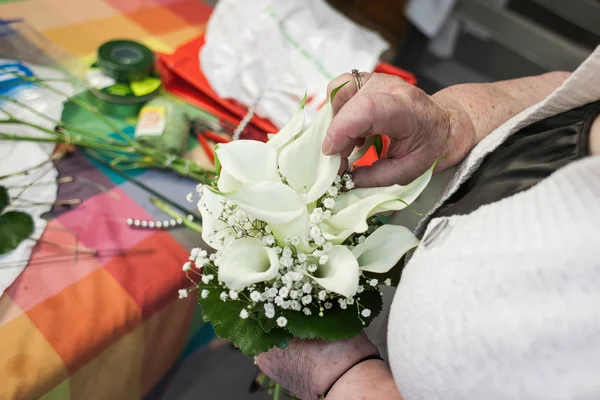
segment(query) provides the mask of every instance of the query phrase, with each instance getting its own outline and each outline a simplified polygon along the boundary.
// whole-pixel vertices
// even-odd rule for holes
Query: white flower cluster
[[[191,250],[189,261],[183,265],[183,272],[195,272],[200,282],[200,297],[205,300],[214,289],[222,302],[240,301],[246,304],[239,314],[239,318],[246,319],[254,312],[263,315],[268,319],[276,318],[276,324],[281,327],[287,326],[287,319],[280,314],[284,312],[300,312],[307,316],[315,314],[322,317],[336,305],[344,311],[351,306],[356,306],[359,317],[369,318],[371,310],[359,306],[360,300],[359,296],[363,291],[365,286],[377,286],[377,279],[369,279],[361,275],[361,284],[355,296],[345,297],[321,287],[312,277],[320,268],[329,262],[328,252],[333,248],[333,243],[324,238],[320,225],[331,217],[331,203],[341,193],[354,186],[350,175],[346,174],[342,177],[337,177],[325,195],[319,200],[309,216],[309,242],[315,249],[309,254],[296,249],[300,242],[299,237],[287,237],[283,246],[279,246],[276,238],[267,224],[250,217],[230,201],[222,201],[212,216],[225,224],[214,230],[213,235],[223,242],[232,234],[236,239],[249,238],[259,239],[262,245],[273,250],[278,264],[278,269],[272,279],[251,284],[238,291],[228,288],[225,282],[220,281],[214,282],[224,250],[221,248],[209,256],[206,250],[197,247]],[[370,219],[368,231],[361,235],[351,235],[346,242],[348,247],[364,242],[366,236],[376,230],[379,225],[375,219]],[[180,298],[187,297],[187,291],[181,289]],[[193,271],[194,266],[200,273]],[[202,198],[202,190],[198,195]]]

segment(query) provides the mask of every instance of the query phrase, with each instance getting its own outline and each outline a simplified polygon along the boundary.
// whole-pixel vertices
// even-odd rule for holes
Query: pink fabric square
[[[80,251],[76,257],[75,248],[83,246],[77,242],[75,235],[55,220],[49,222],[33,253],[28,265],[20,275],[6,291],[6,295],[10,296],[13,300],[22,310],[27,311],[44,300],[57,294],[67,287],[81,279],[102,266],[96,258]]]
[[[99,251],[101,255],[98,259],[103,264],[110,260],[113,256],[102,256],[103,252],[113,254],[120,251],[126,251],[132,248],[138,243],[152,235],[154,231],[133,228],[126,223],[128,218],[151,219],[150,215],[130,198],[121,188],[116,187],[109,191],[90,198],[73,210],[62,215],[58,219],[62,225],[77,232],[79,241],[85,246]]]

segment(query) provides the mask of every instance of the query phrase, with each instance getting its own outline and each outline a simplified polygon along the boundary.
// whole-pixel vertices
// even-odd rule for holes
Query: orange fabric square
[[[39,304],[26,313],[47,339],[66,364],[68,371],[72,373],[94,358],[114,341],[131,331],[141,323],[141,316],[139,308],[118,282],[102,268],[93,272],[78,282],[66,288],[61,292]]]
[[[90,254],[80,253],[76,256],[75,250],[58,247],[62,246],[74,249],[79,248],[83,252],[83,246],[77,242],[77,238],[74,233],[68,230],[56,219],[49,222],[29,261],[28,265],[8,289],[5,291],[25,312],[45,299],[55,295],[68,286],[76,282],[93,271],[101,267],[100,262]]]
[[[178,299],[170,303],[161,310],[157,312],[144,322],[144,354],[142,382],[142,392],[144,396],[154,387],[176,362],[185,345],[196,301],[195,296],[191,295],[187,298],[182,300]]]
[[[70,383],[71,399],[99,399],[122,400],[134,400],[141,399],[140,388],[143,353],[143,328],[139,327],[112,344],[71,376]]]
[[[212,7],[204,2],[196,0],[186,0],[184,1],[174,3],[167,5],[168,9],[192,25],[203,25],[207,22],[212,11]]]
[[[182,270],[183,263],[187,261],[189,254],[170,234],[160,230],[136,245],[133,249],[159,249],[159,251],[124,257],[116,257],[105,264],[105,268],[126,290],[141,308],[144,320],[178,296],[177,290],[189,285]]]
[[[126,16],[137,23],[143,28],[154,35],[160,35],[164,33],[183,28],[187,26],[186,21],[171,12],[167,7],[157,6],[156,7],[146,8],[127,13]]]
[[[0,326],[0,399],[38,399],[68,378],[68,373],[61,358],[26,314],[23,314],[4,325]]]

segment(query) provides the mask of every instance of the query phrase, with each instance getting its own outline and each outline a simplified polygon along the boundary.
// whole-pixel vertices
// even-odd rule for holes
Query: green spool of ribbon
[[[160,79],[153,71],[150,75],[138,80],[126,82],[119,82],[104,73],[98,66],[98,64],[94,64],[87,74],[87,80],[90,87],[90,92],[94,97],[96,104],[101,112],[113,116],[123,118],[136,117],[144,103],[152,99],[160,91],[161,85]]]
[[[114,40],[105,43],[98,48],[97,55],[97,63],[103,73],[119,82],[128,82],[143,79],[151,75],[154,67],[154,54],[149,48],[142,44],[134,41],[126,40]]]

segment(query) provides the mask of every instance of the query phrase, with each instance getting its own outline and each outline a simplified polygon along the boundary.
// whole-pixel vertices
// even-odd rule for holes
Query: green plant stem
[[[281,385],[277,384],[276,383],[274,388],[273,395],[273,400],[280,400],[281,396],[281,389],[282,389]]]
[[[183,224],[191,230],[198,233],[202,233],[202,227],[201,225],[187,219],[186,216],[180,214],[175,211],[167,204],[155,197],[151,196],[150,199],[154,205],[158,207],[159,209],[172,218],[182,218]]]

